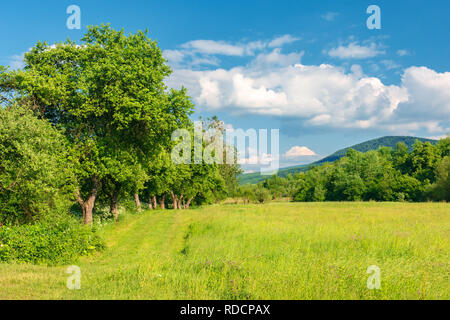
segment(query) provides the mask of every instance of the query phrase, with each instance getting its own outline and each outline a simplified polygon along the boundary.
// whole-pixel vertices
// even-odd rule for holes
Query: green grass
[[[82,270],[81,290],[67,290],[65,267],[51,267],[20,264],[0,264],[0,299],[449,299],[450,245],[450,205],[442,203],[274,203],[263,205],[220,205],[191,210],[146,212],[139,215],[125,215],[120,223],[106,226],[102,231],[109,247],[100,254],[82,259],[78,264]],[[369,290],[365,284],[369,275],[365,272],[370,264],[381,267],[381,290]]]

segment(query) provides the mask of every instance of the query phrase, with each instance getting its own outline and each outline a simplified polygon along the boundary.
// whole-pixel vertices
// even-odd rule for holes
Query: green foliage
[[[288,196],[295,201],[367,201],[371,200],[380,201],[407,201],[448,200],[450,189],[448,174],[449,170],[449,138],[445,138],[434,145],[428,142],[421,142],[416,140],[410,153],[408,147],[402,142],[397,144],[394,151],[388,147],[382,147],[375,151],[370,151],[363,153],[348,148],[347,155],[332,163],[325,163],[320,166],[314,166],[310,170],[285,178],[274,176],[264,181],[262,186],[271,192],[273,198]]]
[[[24,108],[10,107],[5,109],[0,107],[0,224],[27,223],[38,219],[53,212],[66,214],[70,205],[73,192],[73,173],[71,164],[68,160],[70,148],[63,136],[46,121],[37,118]]]
[[[250,203],[254,198],[254,189],[257,187],[254,185],[247,184],[239,187],[237,195],[243,199],[244,203]]]
[[[444,200],[448,202],[450,201],[450,156],[445,156],[439,163],[436,168],[435,172],[436,178],[436,182],[433,188],[433,196],[435,200]]]
[[[346,155],[348,150],[351,149],[364,153],[373,150],[377,150],[381,147],[388,147],[393,148],[399,143],[401,143],[408,147],[409,150],[412,150],[414,143],[418,140],[421,142],[429,142],[436,145],[437,141],[430,139],[416,137],[406,136],[386,136],[380,138],[374,139],[357,144],[350,147],[339,150],[327,157],[316,162],[316,164],[327,162],[332,162],[337,160]]]
[[[77,261],[78,257],[104,248],[103,240],[99,237],[93,228],[87,226],[83,226],[78,220],[68,216],[62,217],[55,217],[51,219],[45,219],[37,223],[29,225],[14,226],[10,227],[6,226],[0,227],[0,261],[5,262],[11,261],[53,265],[60,264],[69,264]]]
[[[113,216],[118,220],[118,200],[129,213],[137,210],[129,199],[131,195],[145,194],[148,198],[158,196],[163,201],[170,192],[181,207],[188,207],[191,201],[196,204],[211,203],[232,194],[237,187],[236,176],[240,171],[239,165],[197,164],[175,165],[170,158],[172,132],[178,128],[192,129],[190,117],[194,108],[185,88],[177,90],[167,88],[163,81],[172,73],[157,43],[140,31],[130,34],[115,30],[108,25],[90,27],[79,45],[69,40],[54,45],[38,42],[25,56],[23,69],[10,71],[0,65],[0,260],[50,264],[69,263],[78,257],[102,246],[92,230],[77,224],[75,217],[65,219],[68,212],[82,213],[85,225],[93,222],[92,212],[97,211],[99,220],[106,220]],[[209,125],[223,124],[214,116]],[[108,203],[111,214],[104,213]],[[73,209],[75,200],[79,210]]]
[[[387,136],[367,141],[347,148],[339,150],[332,154],[320,160],[310,164],[294,166],[280,169],[277,174],[279,177],[287,177],[289,174],[294,175],[294,174],[308,171],[311,167],[322,164],[326,162],[333,162],[345,156],[350,148],[361,152],[367,152],[373,150],[377,150],[382,147],[396,148],[397,143],[402,145],[402,151],[408,153],[408,150],[412,150],[414,144],[416,140],[423,142],[429,142],[432,144],[436,144],[437,140],[406,136]],[[256,172],[254,173],[241,174],[239,177],[239,182],[241,185],[248,184],[256,184],[266,179],[266,177]]]
[[[168,146],[172,131],[189,122],[188,116],[192,113],[193,107],[185,89],[177,90],[168,90],[163,80],[172,73],[156,42],[147,37],[146,33],[139,31],[134,34],[125,34],[123,30],[117,31],[107,25],[89,27],[80,45],[69,40],[52,46],[40,42],[25,55],[25,66],[23,70],[8,72],[2,71],[0,78],[0,87],[15,93],[16,99],[23,104],[27,104],[38,114],[62,130],[72,145],[72,157],[76,172],[79,203],[87,203],[88,199],[92,200],[87,208],[87,213],[91,212],[97,191],[105,184],[104,191],[109,197],[135,193],[142,189],[147,178],[144,169],[150,155],[160,150],[160,146]]]
[[[266,202],[272,199],[270,192],[265,188],[261,186],[259,186],[255,188],[254,193],[254,198],[257,202],[262,203]]]

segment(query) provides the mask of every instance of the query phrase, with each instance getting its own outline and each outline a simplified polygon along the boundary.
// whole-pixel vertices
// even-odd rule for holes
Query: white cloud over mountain
[[[316,156],[317,154],[312,150],[305,146],[293,146],[287,151],[286,152],[284,155],[287,159],[291,159],[308,156]]]

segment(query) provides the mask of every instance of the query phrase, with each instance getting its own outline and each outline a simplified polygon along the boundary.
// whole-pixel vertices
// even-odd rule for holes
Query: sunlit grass
[[[78,263],[82,271],[82,290],[67,290],[65,267],[54,267],[0,264],[0,299],[279,299],[450,299],[450,268],[450,205],[443,203],[369,203],[274,203],[263,205],[219,205],[191,210],[150,211],[139,215],[126,215],[119,224],[106,226],[102,231],[109,248],[99,255],[83,259]],[[381,268],[381,289],[369,291],[366,282],[369,275],[366,271],[371,264]]]

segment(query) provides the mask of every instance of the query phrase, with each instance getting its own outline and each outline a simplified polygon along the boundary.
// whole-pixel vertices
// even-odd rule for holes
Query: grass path
[[[107,243],[107,250],[94,256],[82,258],[77,264],[82,270],[82,290],[67,290],[66,285],[66,266],[52,267],[17,264],[0,264],[0,299],[389,299],[450,299],[450,205],[439,203],[404,204],[397,203],[272,203],[267,205],[225,205],[185,211],[152,211],[137,215],[125,215],[120,223],[107,225],[102,231]],[[366,285],[367,277],[366,270],[372,264],[381,268],[381,290],[369,290]]]

